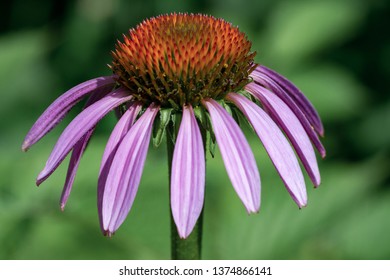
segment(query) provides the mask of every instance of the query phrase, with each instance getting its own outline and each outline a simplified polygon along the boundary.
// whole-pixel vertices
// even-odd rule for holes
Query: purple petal
[[[268,68],[264,66],[258,66],[256,70],[266,75],[272,79],[280,85],[290,96],[298,105],[304,113],[317,132],[322,136],[324,135],[324,128],[318,113],[317,112],[314,107],[304,94],[292,83],[287,79],[273,70]]]
[[[289,143],[282,132],[269,116],[257,105],[245,97],[235,93],[229,93],[227,96],[228,100],[232,101],[243,113],[252,125],[263,144],[272,161],[285,184],[288,191],[300,208],[306,205],[307,199],[306,189],[304,179],[296,156]]]
[[[67,174],[62,194],[60,200],[60,207],[63,212],[64,210],[71,191],[80,161],[81,158],[93,133],[93,129],[92,129],[86,133],[73,148],[71,156],[68,167]]]
[[[112,162],[107,178],[103,196],[102,207],[101,222],[106,234],[110,235],[115,232],[125,219],[133,203],[140,181],[149,145],[154,119],[159,110],[159,107],[151,105],[136,122],[125,136],[119,146]]]
[[[22,148],[23,151],[27,151],[32,145],[38,141],[62,120],[70,109],[86,95],[91,94],[97,91],[103,91],[107,93],[112,89],[115,83],[114,76],[106,76],[89,80],[74,87],[63,94],[52,103],[38,119],[28,133],[23,143]]]
[[[202,102],[209,112],[215,135],[226,169],[233,186],[249,213],[258,211],[260,207],[260,178],[255,159],[248,143],[239,127],[232,117],[224,110],[222,106],[212,99],[209,99]]]
[[[202,210],[204,199],[205,175],[205,163],[203,143],[201,134],[191,106],[183,106],[183,115],[175,146],[172,163],[171,186],[171,205],[172,213],[180,238],[186,238],[191,233]]]
[[[100,220],[102,220],[101,213],[104,189],[109,171],[114,157],[118,147],[124,137],[132,126],[136,118],[142,107],[140,103],[136,103],[127,110],[119,120],[111,134],[109,139],[106,145],[105,149],[101,163],[99,175],[98,186],[98,212],[100,216]]]
[[[60,207],[63,212],[70,194],[81,158],[84,152],[93,133],[94,129],[93,128],[85,134],[76,144],[73,148],[71,156],[68,167],[67,174],[60,201]],[[95,91],[90,97],[85,105],[84,109],[101,99],[107,93],[100,91]]]
[[[309,122],[306,117],[295,103],[285,92],[281,87],[268,77],[258,72],[255,71],[251,74],[255,81],[255,83],[249,83],[245,88],[246,90],[257,98],[260,99],[257,95],[258,95],[258,89],[263,87],[257,83],[263,84],[267,87],[271,89],[271,91],[275,94],[287,104],[299,120],[301,123],[312,142],[319,152],[323,158],[326,156],[326,152],[317,134],[314,130]]]
[[[258,97],[271,116],[281,127],[287,135],[295,149],[315,187],[318,186],[321,180],[318,166],[315,154],[309,138],[302,125],[296,116],[288,106],[278,97],[267,89],[261,87],[257,87],[257,93],[256,97]]]
[[[38,176],[37,181],[37,185],[43,182],[47,177],[51,175],[73,147],[81,138],[83,136],[96,125],[98,121],[114,108],[122,103],[131,99],[132,97],[126,89],[119,88],[105,96],[105,97],[95,103],[82,111],[66,128],[61,135],[56,144],[47,162],[45,167]]]

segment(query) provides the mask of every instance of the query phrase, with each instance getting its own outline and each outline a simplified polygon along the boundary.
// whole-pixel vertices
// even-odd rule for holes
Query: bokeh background
[[[306,0],[283,1],[279,0],[246,1],[226,0],[199,1],[147,0],[76,0],[37,1],[16,0],[0,2],[0,35],[0,259],[170,259],[169,206],[166,151],[164,144],[158,149],[151,147],[139,190],[133,208],[124,224],[111,239],[103,237],[99,229],[96,206],[96,186],[100,160],[107,140],[116,120],[113,115],[107,116],[100,124],[81,163],[70,199],[64,212],[60,211],[58,203],[66,173],[67,161],[38,189],[35,181],[60,133],[81,108],[82,104],[72,110],[62,123],[26,154],[20,148],[23,138],[36,119],[57,96],[74,85],[91,78],[109,74],[110,53],[117,38],[145,18],[171,12],[199,12],[225,18],[247,34],[258,54],[256,60],[286,76],[302,89],[319,111],[325,123],[327,158],[319,161],[323,184],[315,190],[307,179],[309,202],[306,208],[299,210],[289,196],[260,143],[253,134],[247,134],[256,157],[262,180],[262,204],[260,213],[249,217],[230,184],[219,153],[208,161],[204,225],[203,259],[390,259],[390,104],[389,91],[390,70],[389,1],[339,0],[316,1]]]

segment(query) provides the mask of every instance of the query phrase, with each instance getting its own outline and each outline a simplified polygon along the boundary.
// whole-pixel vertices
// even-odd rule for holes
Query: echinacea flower
[[[246,118],[260,139],[292,198],[300,208],[307,204],[306,188],[298,157],[315,187],[320,184],[320,176],[313,145],[324,158],[325,150],[318,138],[324,133],[321,121],[315,109],[301,91],[285,78],[269,68],[254,62],[255,52],[251,52],[251,44],[244,33],[224,20],[205,15],[181,14],[171,14],[148,19],[130,31],[116,46],[111,67],[113,75],[93,79],[80,84],[66,92],[51,104],[35,123],[25,138],[22,148],[24,152],[58,124],[71,108],[84,98],[89,98],[83,110],[63,131],[37,180],[37,186],[50,176],[71,151],[69,166],[60,203],[63,210],[68,199],[80,160],[98,122],[111,111],[115,110],[119,119],[107,143],[102,159],[98,182],[98,210],[102,231],[107,235],[112,235],[124,221],[131,208],[137,192],[145,162],[150,139],[154,137],[156,145],[160,144],[162,135],[168,134],[167,141],[175,142],[171,170],[171,210],[180,237],[185,238],[190,234],[203,208],[205,183],[205,150],[217,143],[232,185],[248,213],[258,212],[260,205],[260,177],[255,158],[237,120]]]

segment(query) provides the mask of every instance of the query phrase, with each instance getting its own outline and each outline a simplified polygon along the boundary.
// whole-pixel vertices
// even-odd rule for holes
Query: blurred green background
[[[390,259],[390,253],[390,128],[390,109],[389,86],[390,70],[389,1],[342,0],[318,1],[305,0],[287,1],[278,0],[248,1],[221,0],[203,1],[146,0],[132,1],[119,0],[39,1],[16,0],[0,2],[0,126],[0,259],[170,259],[168,178],[165,146],[150,149],[140,187],[133,208],[124,224],[111,239],[103,237],[99,228],[96,205],[96,188],[99,163],[107,140],[116,120],[113,115],[107,116],[100,124],[81,163],[69,202],[64,212],[60,211],[58,203],[66,173],[67,161],[39,188],[35,187],[35,180],[62,130],[79,111],[82,104],[73,110],[60,125],[25,154],[20,149],[24,136],[40,114],[60,94],[78,83],[97,76],[109,75],[110,51],[114,48],[115,40],[145,18],[171,12],[199,12],[225,18],[247,34],[258,54],[256,60],[286,76],[303,90],[318,110],[325,124],[326,136],[323,141],[327,151],[326,160],[319,160],[323,184],[315,190],[307,179],[309,202],[306,208],[299,210],[289,196],[256,136],[248,132],[248,138],[255,154],[262,179],[262,204],[260,213],[249,217],[230,184],[219,154],[208,161],[206,190],[203,259]]]

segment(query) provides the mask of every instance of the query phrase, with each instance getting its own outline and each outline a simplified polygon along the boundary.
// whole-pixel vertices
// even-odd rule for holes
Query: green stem
[[[171,220],[171,258],[174,260],[197,260],[201,259],[201,248],[202,234],[203,214],[203,210],[191,234],[185,239],[180,238],[175,223],[173,219],[172,213],[170,214]],[[174,148],[174,144],[172,140],[173,131],[173,127],[169,124],[166,129],[167,143],[168,164],[169,176],[169,183],[171,178],[171,168]]]

